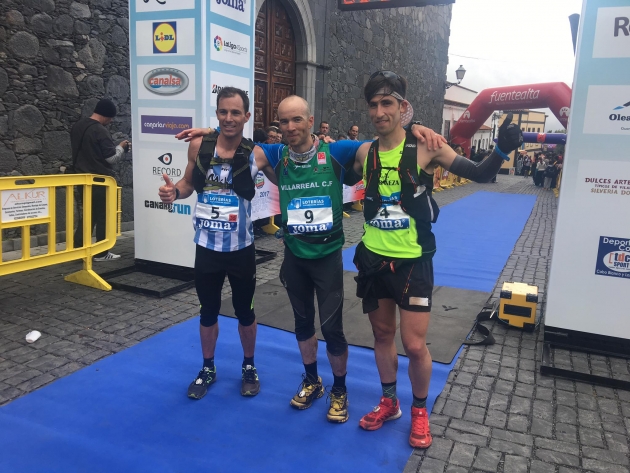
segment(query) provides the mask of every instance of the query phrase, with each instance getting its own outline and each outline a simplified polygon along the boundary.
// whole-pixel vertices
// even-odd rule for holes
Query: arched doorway
[[[293,28],[286,10],[279,0],[266,0],[260,9],[256,22],[256,31],[255,42],[256,48],[255,59],[254,128],[268,126],[270,122],[277,119],[277,108],[279,103],[289,95],[295,94],[296,74],[296,42]]]

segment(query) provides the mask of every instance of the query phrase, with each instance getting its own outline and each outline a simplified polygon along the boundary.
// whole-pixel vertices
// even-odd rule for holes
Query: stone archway
[[[316,39],[312,13],[309,5],[308,0],[279,0],[282,5],[286,10],[295,36],[295,94],[305,98],[310,104],[314,104],[315,100],[316,66]],[[258,15],[264,3],[264,0],[256,0],[256,15]]]

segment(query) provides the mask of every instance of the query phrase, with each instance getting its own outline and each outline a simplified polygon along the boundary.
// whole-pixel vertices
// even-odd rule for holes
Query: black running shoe
[[[260,390],[260,383],[258,377],[256,367],[249,365],[246,366],[242,367],[242,376],[241,395],[246,396],[254,396],[258,394]]]
[[[199,373],[196,379],[189,385],[188,392],[188,398],[199,400],[205,396],[210,385],[216,381],[216,366],[211,369],[205,366]]]

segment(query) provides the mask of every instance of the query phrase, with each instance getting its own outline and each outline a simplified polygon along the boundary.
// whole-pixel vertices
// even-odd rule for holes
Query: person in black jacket
[[[97,104],[92,115],[88,118],[82,118],[74,125],[71,131],[71,141],[73,157],[73,165],[75,173],[88,173],[106,175],[114,177],[113,165],[120,160],[123,155],[129,148],[131,142],[124,140],[117,145],[113,141],[110,133],[105,127],[111,123],[117,112],[115,104],[110,100],[102,99]],[[105,239],[106,231],[106,188],[102,186],[92,186],[92,216],[91,229],[96,228],[96,242]],[[83,193],[80,187],[75,187],[75,197],[79,210],[79,216],[74,237],[74,248],[79,248],[83,246]],[[93,261],[107,261],[120,258],[120,256],[107,251],[94,256]]]

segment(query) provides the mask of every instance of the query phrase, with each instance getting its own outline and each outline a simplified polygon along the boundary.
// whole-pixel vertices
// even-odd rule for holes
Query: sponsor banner
[[[630,27],[630,10],[627,0],[589,0],[584,2],[580,23],[573,90],[559,199],[545,315],[545,323],[548,327],[583,332],[584,336],[594,335],[630,339],[630,326],[627,322],[627,304],[625,296],[630,289],[629,253],[627,244],[630,239],[630,204],[630,163],[627,152],[630,147],[630,47],[630,29],[626,33],[626,23]]]
[[[617,237],[601,236],[599,242],[597,261],[595,271],[596,275],[621,278],[630,278],[630,237],[622,238]]]
[[[346,203],[358,201],[363,199],[365,194],[365,187],[363,181],[361,181],[353,186],[349,186],[343,185],[343,202]]]
[[[136,23],[136,56],[143,56],[168,57],[175,56],[188,56],[195,55],[195,45],[196,41],[195,32],[195,18],[184,18],[186,19],[138,21]]]
[[[267,179],[262,171],[259,171],[255,179],[256,191],[255,197],[252,200],[252,215],[251,217],[253,221],[269,217],[280,213],[278,188]]]
[[[194,109],[145,108],[139,106],[138,111],[138,117],[139,135],[141,141],[162,142],[172,144],[176,142],[174,136],[182,131],[192,128],[195,122],[196,114]]]
[[[251,83],[248,77],[237,76],[216,71],[210,71],[210,102],[212,106],[216,106],[216,98],[221,89],[225,87],[235,87],[244,90],[249,97],[250,85]],[[252,100],[250,96],[250,110]]]
[[[583,131],[586,134],[617,134],[630,136],[630,85],[619,85],[611,86],[591,85],[588,89]]]
[[[249,69],[251,61],[251,36],[237,32],[211,22],[210,29],[210,38],[211,40],[210,57],[213,61],[217,61],[232,65]]]
[[[251,9],[250,2],[255,2],[255,0],[210,0],[211,12],[218,14],[245,24],[249,26],[251,23]]]
[[[2,191],[0,195],[2,207],[1,219],[5,223],[31,219],[49,217],[49,188],[35,188],[37,189],[15,190],[10,190]]]
[[[622,7],[610,7],[598,9],[593,50],[593,58],[630,58],[630,6],[624,6]]]
[[[164,11],[179,10],[187,10],[195,8],[195,0],[133,0],[135,3],[135,11],[139,13]]]
[[[138,98],[144,100],[195,100],[196,79],[195,74],[196,69],[194,64],[182,64],[169,67],[154,65],[137,65],[138,91]]]

